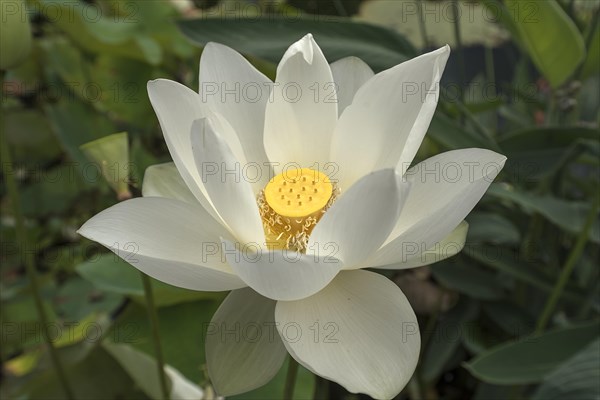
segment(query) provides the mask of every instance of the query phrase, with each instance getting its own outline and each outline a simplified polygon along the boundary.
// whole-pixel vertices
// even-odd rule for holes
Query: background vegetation
[[[125,197],[138,196],[145,167],[170,159],[145,89],[148,80],[164,76],[197,88],[198,62],[204,43],[214,40],[237,49],[271,78],[286,46],[311,31],[330,61],[356,54],[379,71],[447,42],[454,48],[443,82],[443,96],[417,161],[446,150],[469,147],[489,148],[509,156],[507,166],[468,219],[471,228],[462,254],[422,269],[387,274],[404,290],[418,314],[424,341],[416,375],[399,399],[596,399],[600,396],[599,283],[599,175],[600,37],[597,0],[481,0],[477,2],[392,0],[161,1],[127,0],[64,1],[60,0],[1,0],[2,148],[0,305],[1,309],[1,356],[0,397],[18,399],[63,398],[64,377],[78,399],[160,398],[152,384],[155,355],[141,277],[134,268],[74,233],[87,219]],[[204,360],[203,331],[225,294],[192,292],[152,281],[165,360],[211,396]],[[294,398],[358,399],[366,396],[354,395],[301,369]],[[236,399],[281,399],[286,371],[285,365],[271,384]],[[117,132],[128,132],[86,147],[81,145]],[[51,337],[57,354],[48,352],[43,333]],[[55,354],[60,360],[64,374],[55,366]],[[110,163],[97,162],[109,153]],[[16,181],[17,197],[10,188]]]

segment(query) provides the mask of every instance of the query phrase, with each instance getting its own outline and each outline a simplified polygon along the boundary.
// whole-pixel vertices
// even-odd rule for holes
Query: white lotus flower
[[[479,200],[503,165],[506,157],[484,149],[457,150],[441,154],[408,169],[427,130],[437,103],[438,84],[450,52],[448,46],[408,61],[375,75],[361,59],[347,58],[329,64],[310,34],[288,48],[277,68],[277,78],[274,84],[232,49],[212,42],[205,47],[200,63],[200,94],[170,80],[149,81],[148,91],[174,162],[147,168],[142,197],[118,204],[93,217],[78,232],[104,245],[148,275],[176,286],[201,291],[232,290],[214,316],[206,338],[207,363],[212,380],[219,395],[234,395],[266,384],[280,369],[287,352],[312,372],[342,385],[350,392],[363,392],[377,399],[392,398],[402,390],[415,370],[421,345],[416,316],[400,289],[383,275],[361,269],[371,267],[394,269],[411,268],[437,261],[461,251],[468,226],[462,221]],[[335,94],[332,81],[340,88]]]

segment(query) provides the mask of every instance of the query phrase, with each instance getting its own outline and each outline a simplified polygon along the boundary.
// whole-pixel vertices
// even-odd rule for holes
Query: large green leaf
[[[521,130],[508,135],[498,141],[503,153],[508,157],[506,168],[511,170],[512,175],[523,181],[527,179],[533,179],[553,172],[574,145],[587,143],[588,140],[597,144],[600,140],[600,134],[597,129],[574,126],[568,126],[562,127],[555,126]]]
[[[290,45],[308,33],[312,33],[330,63],[346,56],[356,56],[361,58],[376,70],[386,69],[415,56],[415,50],[402,36],[388,29],[373,25],[355,22],[348,19],[330,17],[317,19],[306,16],[296,16],[292,18],[279,17],[259,18],[207,18],[178,21],[183,34],[200,46],[212,41],[227,45],[243,53],[260,57],[272,62],[277,63]]]
[[[467,243],[480,243],[485,242],[499,244],[518,244],[520,240],[520,233],[516,226],[508,219],[500,214],[484,212],[472,212],[466,219],[469,224],[469,230],[467,236]]]
[[[585,61],[582,68],[581,73],[581,79],[584,80],[587,78],[596,75],[597,77],[600,72],[600,24],[596,24],[595,31],[591,34],[593,35],[589,43],[588,53]]]
[[[464,249],[462,253],[467,255],[472,258],[519,281],[525,282],[538,289],[548,292],[552,291],[555,284],[547,275],[542,273],[537,269],[532,267],[531,263],[524,260],[514,251],[506,247],[487,245],[473,245]],[[584,300],[585,296],[575,290],[568,285],[562,296],[563,299],[571,302],[580,303]]]
[[[212,317],[219,304],[215,301],[198,301],[182,303],[159,308],[158,312],[160,335],[165,362],[178,370],[192,382],[199,382],[206,378],[204,366],[205,362],[205,346],[204,339]],[[154,354],[151,328],[148,319],[146,309],[136,304],[131,304],[115,323],[109,336],[115,343],[126,343],[150,355]]]
[[[462,298],[456,306],[444,314],[440,315],[435,331],[431,333],[430,338],[421,360],[421,378],[426,382],[434,382],[441,374],[461,343],[461,336],[466,332],[462,329],[464,324],[476,318],[478,311],[477,303],[466,298]]]
[[[278,373],[269,383],[262,387],[249,392],[231,397],[234,400],[254,400],[258,399],[265,400],[276,400],[281,399],[284,390],[289,362],[289,357]],[[315,382],[315,375],[300,365],[297,373],[296,386],[295,384],[293,400],[309,400],[313,398]]]
[[[576,26],[555,0],[532,1],[528,0],[506,0],[506,4],[521,40],[536,66],[554,88],[561,85],[575,70],[585,57],[585,46],[584,41]]]
[[[458,123],[445,115],[437,112],[432,120],[426,135],[449,150],[473,147],[483,148],[492,150],[499,151],[498,145],[494,141],[489,138],[474,132],[470,129],[461,127]]]
[[[532,400],[557,400],[564,399],[595,400],[600,398],[600,339],[597,339],[590,344],[545,377],[543,382],[532,397]]]
[[[597,336],[600,325],[596,322],[581,325],[558,329],[539,336],[531,336],[515,342],[499,345],[480,355],[464,366],[477,378],[488,383],[509,385],[535,383],[540,381],[562,363],[571,357],[579,351]]]
[[[139,392],[132,380],[123,368],[101,347],[96,347],[85,359],[78,363],[67,366],[66,372],[75,397],[79,399],[137,399],[142,400],[147,398],[144,394]],[[30,396],[16,396],[7,398],[50,399],[61,399],[65,398],[63,389],[54,368],[49,368],[30,378],[27,385],[24,389],[28,392]]]
[[[77,272],[85,279],[94,284],[97,288],[107,292],[118,293],[130,296],[135,300],[142,303],[144,302],[144,292],[139,270],[135,268],[112,253],[98,255],[91,259],[76,267]],[[220,299],[224,296],[219,293],[194,291],[175,287],[153,279],[152,283],[156,306],[167,306],[188,301],[193,301],[201,299]]]
[[[526,309],[507,301],[497,301],[493,302],[486,302],[481,305],[484,313],[501,328],[507,333],[514,337],[521,337],[532,332],[532,331],[535,326],[535,322],[531,314]]]
[[[472,266],[463,262],[448,261],[434,264],[430,266],[433,275],[442,285],[446,287],[468,295],[471,297],[486,300],[495,300],[503,297],[502,287],[498,284],[494,274],[486,270]]]
[[[586,218],[590,211],[590,205],[583,202],[570,201],[556,198],[548,195],[544,196],[540,196],[521,191],[514,187],[500,184],[492,184],[488,190],[486,195],[516,203],[528,214],[539,213],[551,222],[563,229],[574,234],[580,233],[584,226]],[[589,238],[593,243],[600,243],[600,221],[596,220],[592,227]]]

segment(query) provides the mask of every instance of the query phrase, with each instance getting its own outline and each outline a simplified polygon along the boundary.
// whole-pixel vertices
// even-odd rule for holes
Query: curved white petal
[[[263,140],[264,120],[266,106],[269,99],[272,84],[271,80],[256,69],[242,56],[234,50],[226,46],[211,42],[204,47],[200,62],[200,72],[199,77],[200,87],[199,92],[202,103],[219,113],[229,122],[236,133],[241,143],[248,162],[260,166],[262,174],[258,177],[254,183],[260,191],[269,180],[269,172],[268,159],[265,152]]]
[[[334,81],[336,85],[336,89],[338,104],[338,115],[341,115],[347,106],[351,104],[355,94],[361,86],[374,76],[374,73],[368,65],[358,57],[346,57],[335,62],[330,65]]]
[[[139,388],[152,399],[160,399],[163,397],[159,379],[156,378],[157,364],[156,360],[145,353],[127,344],[113,343],[107,340],[102,342],[102,346],[121,366],[130,376]],[[165,364],[164,371],[167,376],[167,386],[170,387],[170,398],[173,400],[202,400],[204,396],[203,390],[195,384],[191,382],[172,366]],[[153,375],[149,378],[149,374]]]
[[[172,285],[194,290],[209,291],[218,291],[235,289],[247,286],[231,270],[220,251],[219,237],[223,236],[230,237],[225,228],[211,217],[199,204],[193,205],[172,199],[153,197],[132,199],[115,205],[101,212],[86,222],[77,232],[83,236],[101,244],[138,269],[154,278]]]
[[[272,91],[272,100],[266,106],[264,140],[265,150],[276,171],[280,172],[287,162],[299,167],[314,167],[315,162],[321,166],[329,161],[329,150],[331,138],[337,119],[337,102],[335,92],[335,86],[330,67],[321,50],[313,39],[312,35],[308,34],[288,48],[278,66],[275,85]]]
[[[204,118],[193,122],[192,128],[192,145],[197,167],[202,181],[210,199],[218,213],[236,238],[244,243],[253,242],[260,243],[264,242],[264,232],[261,219],[253,190],[242,174],[241,163],[236,159],[229,146],[215,130],[211,121]]]
[[[331,147],[331,160],[339,166],[342,190],[364,175],[374,170],[396,167],[402,175],[405,171],[416,153],[427,130],[437,104],[439,91],[439,82],[451,49],[447,46],[412,59],[376,75],[362,86],[355,95],[352,103],[341,116],[333,135]]]
[[[183,374],[173,367],[169,365],[165,365],[164,369],[166,374],[170,379],[172,383],[170,398],[172,400],[200,400],[204,399],[204,391],[196,384],[187,379]]]
[[[296,360],[316,374],[338,383],[353,393],[364,393],[376,399],[390,399],[396,396],[408,382],[416,367],[420,349],[420,337],[417,319],[407,299],[398,287],[385,277],[369,271],[342,271],[329,286],[313,296],[299,301],[277,303],[275,314],[278,330],[287,349]]]
[[[144,175],[142,187],[142,195],[145,197],[162,197],[176,199],[191,204],[197,204],[198,202],[196,198],[185,183],[173,162],[154,165],[147,168]]]
[[[413,268],[433,264],[458,254],[464,247],[468,230],[468,222],[462,221],[454,230],[440,241],[428,249],[420,247],[416,244],[407,243],[403,243],[402,255],[402,259],[397,260],[395,264],[383,266],[377,266],[377,268],[386,269],[404,269]],[[368,264],[363,267],[370,267]]]
[[[224,239],[222,249],[231,267],[245,283],[263,296],[276,300],[298,300],[312,295],[322,289],[335,277],[342,267],[342,263],[334,256],[335,248],[327,249],[319,255],[302,254],[289,250],[276,250],[272,251],[264,250],[257,244],[245,245],[241,246]]]
[[[175,164],[182,177],[191,191],[212,216],[218,218],[208,197],[195,165],[190,139],[190,134],[193,121],[205,117],[210,117],[221,135],[241,162],[245,162],[245,160],[241,146],[234,131],[224,118],[202,106],[199,94],[177,82],[164,79],[149,81],[147,87],[150,100],[158,118],[167,146]]]
[[[314,254],[321,254],[328,248],[334,248],[338,251],[333,255],[343,262],[345,268],[353,266],[367,259],[381,246],[394,227],[407,196],[408,183],[402,182],[402,177],[396,173],[394,169],[387,169],[374,172],[365,176],[351,186],[347,192],[342,195],[324,215],[310,235],[307,253]]]
[[[412,185],[396,226],[384,244],[366,264],[370,266],[388,265],[401,262],[407,249],[416,247],[428,249],[448,235],[468,214],[481,198],[505,163],[506,157],[489,150],[473,148],[450,151],[440,154],[423,161],[407,171],[405,177]]]
[[[275,319],[274,314],[276,302],[258,294],[250,288],[244,288],[231,292],[216,311],[208,327],[206,337],[206,356],[209,375],[218,395],[223,396],[231,396],[252,390],[266,384],[277,374],[285,359],[287,352],[280,338],[275,329]]]

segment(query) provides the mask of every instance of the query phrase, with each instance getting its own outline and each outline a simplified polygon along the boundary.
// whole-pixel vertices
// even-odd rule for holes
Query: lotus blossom
[[[147,168],[143,183],[143,197],[122,202],[92,217],[78,233],[109,248],[141,271],[168,284],[200,291],[231,291],[214,316],[205,338],[208,372],[219,395],[231,395],[251,390],[268,382],[277,373],[288,353],[305,368],[356,393],[365,393],[377,399],[391,399],[403,389],[415,371],[421,346],[416,315],[399,287],[384,276],[363,268],[400,269],[422,266],[456,254],[463,247],[468,226],[463,220],[478,202],[505,162],[505,156],[483,149],[463,149],[439,154],[409,168],[425,135],[437,105],[440,79],[451,50],[446,46],[376,74],[361,60],[352,56],[329,64],[310,33],[290,46],[279,63],[274,83],[232,49],[212,42],[205,46],[200,62],[200,93],[173,81],[161,79],[148,82],[149,97],[157,115],[173,162]]]

